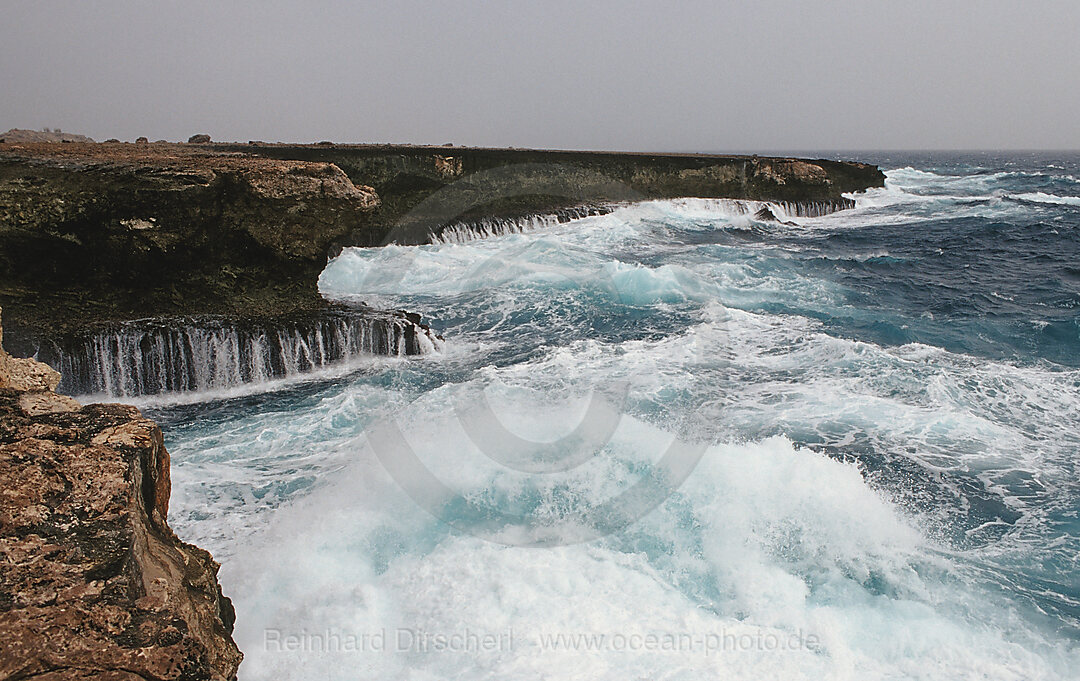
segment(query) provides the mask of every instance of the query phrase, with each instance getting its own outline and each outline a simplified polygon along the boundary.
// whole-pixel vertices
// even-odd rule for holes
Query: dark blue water
[[[888,187],[858,195],[855,209],[789,226],[755,221],[725,201],[651,201],[539,231],[455,244],[349,251],[329,265],[320,283],[325,295],[421,311],[448,340],[443,355],[416,360],[372,360],[305,382],[255,385],[244,394],[207,394],[150,405],[165,424],[175,467],[174,525],[223,559],[222,582],[236,600],[245,678],[384,678],[412,673],[434,678],[887,678],[1074,679],[1080,668],[1080,156],[1056,154],[857,154],[888,171]],[[263,629],[371,632],[400,625],[436,633],[515,631],[513,649],[454,654],[429,650],[364,654],[268,650]],[[780,653],[757,645],[712,655],[695,645],[663,653],[641,649],[551,649],[546,634],[787,635],[813,633],[817,642]],[[625,415],[579,466],[541,474],[513,468],[572,454],[591,434],[563,441],[599,394]],[[672,440],[699,448],[700,458],[658,504],[607,505],[637,481],[675,476],[661,459]],[[422,475],[394,467],[406,448],[445,489],[417,486]],[[397,427],[405,439],[387,446],[386,423]],[[510,458],[492,443],[514,441]]]
[[[1045,360],[1073,368],[1080,362],[1080,199],[1080,156],[1038,153],[1006,156],[982,153],[959,156],[922,155],[866,157],[883,168],[915,168],[938,175],[932,178],[902,171],[895,173],[894,186],[905,187],[915,198],[904,214],[918,219],[787,241],[785,245],[814,252],[807,266],[849,287],[851,306],[891,320],[868,322],[856,316],[827,320],[832,328],[881,343],[923,342],[958,352],[1025,363]]]

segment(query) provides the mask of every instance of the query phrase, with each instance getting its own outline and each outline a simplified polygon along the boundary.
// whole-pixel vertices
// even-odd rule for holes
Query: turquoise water
[[[447,340],[441,354],[413,359],[364,358],[301,380],[267,382],[228,392],[152,398],[142,403],[164,426],[173,461],[172,524],[181,537],[209,549],[222,563],[221,582],[237,606],[242,679],[483,678],[1072,679],[1080,676],[1080,433],[1080,158],[1070,155],[861,156],[887,170],[887,188],[856,195],[857,208],[822,218],[792,218],[797,227],[757,222],[725,202],[695,199],[649,202],[539,230],[461,243],[347,250],[324,271],[319,285],[326,296],[421,312]]]

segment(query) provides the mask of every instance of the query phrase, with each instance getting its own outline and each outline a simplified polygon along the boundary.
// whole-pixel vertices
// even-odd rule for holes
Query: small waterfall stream
[[[511,234],[521,234],[543,229],[549,229],[572,220],[610,213],[624,203],[570,208],[553,213],[528,215],[513,217],[496,217],[465,221],[455,221],[432,232],[429,236],[430,243],[464,243],[473,240]],[[717,198],[703,200],[720,212],[735,215],[754,215],[766,207],[776,219],[785,220],[795,217],[815,218],[855,207],[855,200],[846,197],[819,201],[765,201]]]
[[[551,228],[569,221],[596,215],[602,215],[612,211],[615,206],[591,205],[583,205],[545,214],[535,214],[512,217],[490,217],[452,222],[438,229],[429,235],[429,241],[433,243],[462,243],[477,239],[519,233],[526,233],[545,228]]]
[[[62,372],[59,391],[69,394],[106,394],[117,398],[173,392],[214,390],[281,377],[289,377],[363,355],[404,356],[434,353],[442,341],[428,329],[404,314],[374,312],[361,314],[331,313],[315,318],[277,322],[240,323],[212,318],[140,320],[40,348],[37,356]]]
[[[854,208],[856,204],[854,200],[847,197],[820,201],[795,201],[769,202],[765,205],[776,205],[789,217],[804,217],[813,218],[820,217],[843,210]]]

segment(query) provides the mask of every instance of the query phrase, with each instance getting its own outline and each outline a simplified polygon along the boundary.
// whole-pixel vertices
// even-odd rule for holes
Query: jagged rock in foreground
[[[233,679],[242,656],[230,636],[235,615],[230,601],[222,595],[216,577],[218,566],[208,552],[178,540],[166,522],[170,492],[169,460],[160,429],[133,407],[121,405],[81,405],[48,389],[24,390],[26,374],[55,387],[58,374],[32,360],[15,360],[0,352],[0,545],[0,679],[108,679],[112,681],[162,679]]]

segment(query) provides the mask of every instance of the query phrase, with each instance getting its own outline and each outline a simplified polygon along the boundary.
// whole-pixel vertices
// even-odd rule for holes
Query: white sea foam
[[[348,249],[327,267],[320,280],[320,289],[328,296],[341,296],[358,292],[382,295],[432,295],[443,297],[501,288],[576,289],[591,290],[628,305],[709,297],[709,287],[684,268],[674,265],[655,267],[623,263],[552,235],[535,236],[508,235],[495,240],[433,246],[391,247],[380,249]],[[610,246],[617,237],[593,228],[592,234],[580,240],[586,242],[602,239]]]
[[[221,580],[239,609],[237,638],[247,655],[244,678],[383,678],[407,673],[476,678],[585,673],[592,679],[677,672],[692,678],[722,670],[729,677],[949,678],[977,668],[985,678],[1065,678],[1078,656],[1034,628],[1015,627],[1012,606],[941,553],[917,510],[896,505],[887,489],[869,485],[854,463],[842,463],[776,436],[753,442],[730,441],[732,434],[774,426],[783,432],[815,428],[833,443],[863,432],[890,447],[904,443],[918,462],[939,471],[972,471],[1001,482],[1003,494],[1024,495],[1006,479],[1016,470],[1037,470],[1050,485],[1073,474],[1044,442],[1069,437],[1069,409],[1079,397],[1080,377],[972,360],[923,345],[887,350],[825,335],[808,322],[717,308],[691,332],[654,341],[574,343],[526,364],[486,368],[471,380],[419,395],[356,385],[282,417],[273,413],[253,416],[226,433],[176,449],[177,515],[208,510],[214,521],[179,520],[179,527],[208,532],[197,539],[226,558]],[[626,488],[642,465],[658,459],[674,433],[652,424],[653,407],[697,385],[708,385],[711,397],[680,431],[719,438],[674,497],[625,533],[593,544],[544,550],[502,547],[449,531],[404,494],[371,452],[363,433],[372,420],[393,412],[419,457],[440,480],[478,502],[539,503],[539,518],[594,505]],[[526,438],[547,442],[566,434],[583,412],[582,396],[591,384],[629,380],[631,410],[601,455],[565,475],[541,478],[515,473],[486,458],[455,417],[454,406],[482,388],[502,421]],[[396,632],[400,628],[438,634],[513,632],[514,648],[467,653],[391,651],[371,655],[268,649],[266,628],[284,634]],[[817,645],[784,653],[753,648],[714,657],[693,649],[660,655],[643,650],[544,650],[544,633],[791,635],[814,635]],[[1034,409],[1059,415],[1030,433],[1023,421]],[[208,479],[220,492],[206,495]]]
[[[1043,644],[1036,632],[997,628],[989,623],[1009,619],[1007,606],[970,584],[946,577],[952,570],[895,506],[867,486],[857,469],[775,438],[756,443],[714,445],[675,497],[632,529],[630,536],[593,544],[542,550],[501,547],[473,537],[449,534],[404,496],[358,440],[356,457],[332,473],[329,484],[278,512],[270,525],[243,539],[244,560],[227,561],[220,577],[240,610],[236,637],[246,655],[244,679],[385,678],[411,673],[440,678],[572,677],[615,678],[669,674],[733,678],[949,678],[978,667],[983,678],[1064,678],[1077,657],[1063,650],[1031,651]],[[473,445],[436,401],[417,405],[404,416],[411,441],[439,477],[483,497],[528,493],[520,478],[461,464],[477,456]],[[512,633],[512,648],[455,651],[388,650],[363,655],[321,650],[287,651],[268,643],[268,635],[343,633],[396,635],[402,629],[435,635]],[[662,449],[671,435],[630,418],[595,466],[562,482],[570,488],[550,503],[597,503],[627,483],[627,466],[645,452]],[[544,649],[542,636],[594,634],[746,637],[745,648],[707,656],[704,644],[663,654],[643,649]],[[815,643],[781,653],[752,643],[769,634],[786,640],[796,634]],[[539,424],[534,402],[524,399],[503,409]],[[553,413],[547,423],[550,437],[564,432],[565,414]],[[226,521],[234,532],[249,530],[235,519]]]
[[[998,184],[1009,172],[980,176],[941,175],[908,167],[886,170],[885,187],[845,195],[856,202],[855,209],[841,212],[824,219],[808,221],[805,226],[811,228],[822,226],[833,229],[895,224],[913,224],[938,220],[945,210],[953,218],[987,217],[1002,218],[1020,214],[1024,209],[1015,202],[1008,201],[1008,195]]]
[[[1064,205],[1075,206],[1080,206],[1080,197],[1074,196],[1062,196],[1050,194],[1043,192],[1033,192],[1014,195],[1012,198],[1037,203]]]

